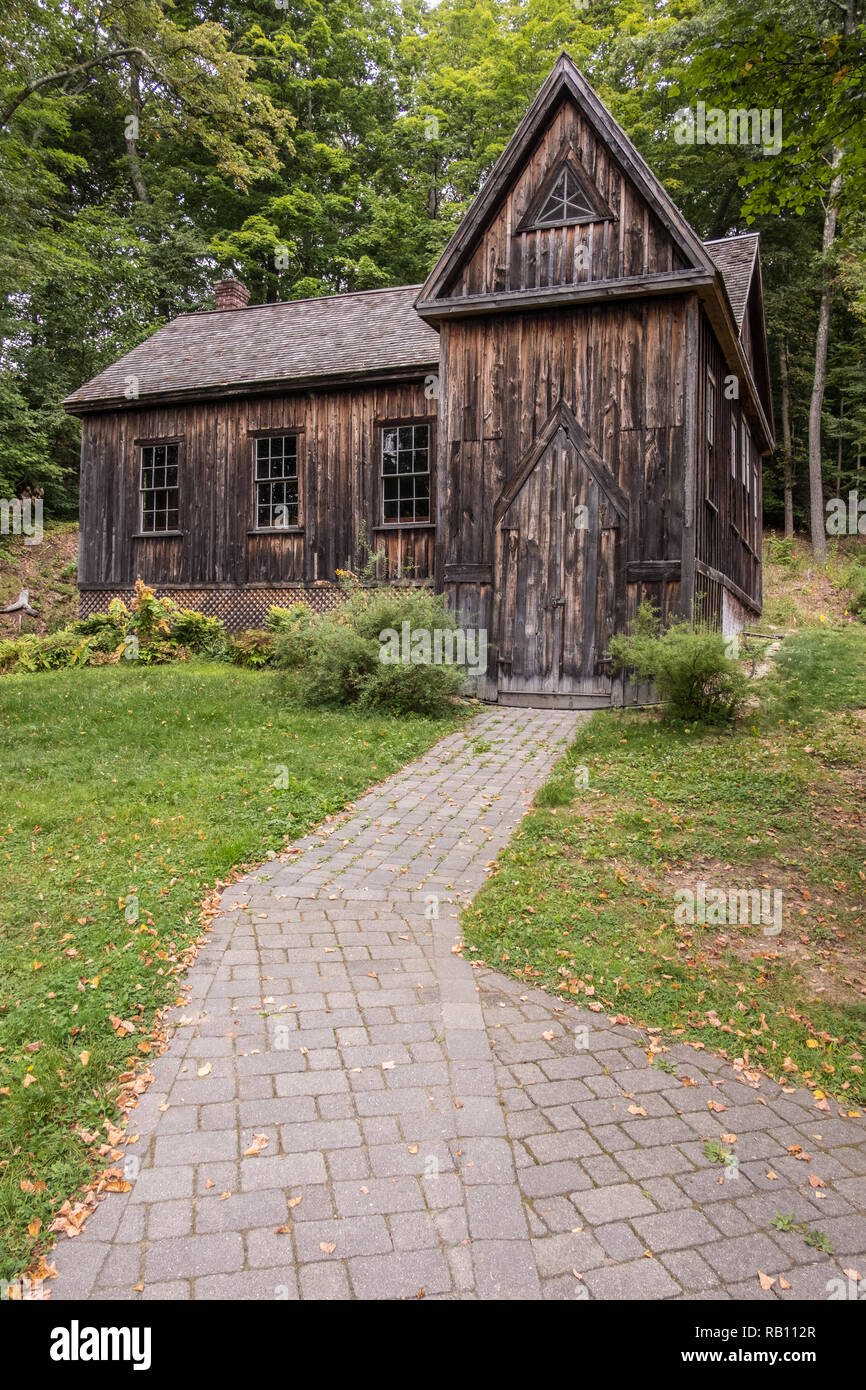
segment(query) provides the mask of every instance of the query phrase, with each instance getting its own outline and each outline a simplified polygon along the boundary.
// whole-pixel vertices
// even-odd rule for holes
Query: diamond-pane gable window
[[[572,169],[567,164],[562,170],[534,220],[537,225],[548,225],[559,224],[586,217],[597,216]]]
[[[148,533],[161,533],[179,530],[179,445],[175,443],[141,445],[140,495],[141,499],[141,531]]]
[[[383,508],[383,523],[388,524],[430,521],[430,426],[426,424],[384,427],[382,434],[382,460],[381,465]]]
[[[299,522],[298,440],[296,435],[257,438],[255,446],[256,525],[261,529],[298,526]]]

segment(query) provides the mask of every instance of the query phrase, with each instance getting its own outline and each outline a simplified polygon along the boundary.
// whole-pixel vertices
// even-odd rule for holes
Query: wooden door
[[[567,430],[561,426],[518,474],[517,485],[503,495],[497,520],[496,613],[499,698],[518,696],[568,697],[568,702],[608,703],[612,687],[606,651],[624,604],[626,507],[612,478],[608,481]]]

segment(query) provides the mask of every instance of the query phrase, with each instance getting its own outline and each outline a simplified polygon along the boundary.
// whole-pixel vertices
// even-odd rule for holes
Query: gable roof
[[[662,223],[687,262],[690,270],[712,277],[716,268],[702,243],[649,166],[587,82],[568,53],[562,52],[539,92],[426,281],[416,303],[419,313],[432,315],[466,254],[470,252],[512,181],[530,154],[542,129],[565,96],[573,100]]]
[[[438,365],[439,335],[413,311],[418,285],[179,316],[65,399],[64,406],[71,411],[135,404],[136,400],[188,395],[239,393],[244,386],[254,389],[283,382],[294,386],[360,374],[373,375]],[[134,401],[124,396],[130,377],[138,377],[138,392]]]
[[[759,235],[755,233],[746,233],[737,236],[707,241],[703,243],[721,274],[731,305],[738,330],[742,329],[748,296],[759,248]]]

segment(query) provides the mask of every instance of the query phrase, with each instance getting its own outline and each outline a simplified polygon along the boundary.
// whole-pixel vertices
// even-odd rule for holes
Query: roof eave
[[[414,380],[430,372],[438,372],[439,357],[425,361],[358,372],[316,374],[305,377],[279,378],[146,393],[131,400],[123,396],[77,399],[74,395],[61,401],[67,414],[79,416],[111,411],[140,409],[175,403],[189,405],[201,400],[234,399],[258,395],[293,394],[311,390],[337,389],[348,386]]]

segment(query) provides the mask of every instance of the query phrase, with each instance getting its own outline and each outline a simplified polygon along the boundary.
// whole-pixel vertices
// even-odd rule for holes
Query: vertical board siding
[[[663,225],[630,180],[624,175],[574,103],[565,99],[558,107],[471,254],[445,287],[444,297],[482,295],[561,286],[683,269],[685,264]],[[520,228],[546,175],[568,149],[577,160],[613,215],[579,225]]]
[[[371,549],[383,548],[391,566],[422,580],[434,576],[434,525],[381,529],[379,472],[380,422],[426,418],[435,423],[436,400],[427,398],[422,380],[390,385],[359,385],[353,389],[254,397],[153,408],[142,407],[85,416],[82,423],[82,543],[79,581],[82,585],[130,588],[139,577],[152,584],[189,586],[322,581],[334,578],[337,569],[361,565],[366,557],[358,552],[362,526]],[[277,430],[299,431],[300,531],[251,535],[255,528],[252,431]],[[181,441],[180,504],[182,537],[139,538],[139,439],[177,438]]]

